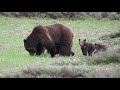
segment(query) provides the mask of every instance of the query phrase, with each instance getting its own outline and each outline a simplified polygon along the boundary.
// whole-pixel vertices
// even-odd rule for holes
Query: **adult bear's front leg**
[[[59,54],[63,56],[70,56],[71,55],[71,51],[69,47],[63,46],[61,46],[59,50]]]
[[[40,54],[44,53],[45,49],[46,48],[40,45],[38,45],[36,49],[36,55],[42,55]]]

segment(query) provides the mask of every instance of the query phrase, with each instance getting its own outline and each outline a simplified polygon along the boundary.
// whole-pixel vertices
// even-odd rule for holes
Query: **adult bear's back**
[[[54,38],[54,40],[52,41],[56,42],[60,40],[60,39],[65,40],[67,41],[68,39],[71,40],[72,40],[73,36],[73,34],[70,29],[62,24],[52,24],[54,25],[45,26],[48,30],[52,38]],[[65,39],[63,39],[63,38],[64,38]]]

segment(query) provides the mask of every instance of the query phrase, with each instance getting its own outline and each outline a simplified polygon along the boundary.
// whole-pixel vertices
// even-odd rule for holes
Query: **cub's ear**
[[[83,40],[86,41],[86,39]]]
[[[25,42],[26,42],[26,39],[22,40]]]
[[[79,40],[80,42],[80,39]]]

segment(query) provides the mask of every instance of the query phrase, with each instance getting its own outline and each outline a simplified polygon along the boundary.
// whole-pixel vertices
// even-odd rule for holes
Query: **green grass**
[[[119,70],[113,67],[115,66],[120,67],[119,63],[115,63],[111,62],[113,64],[108,63],[104,63],[104,59],[99,63],[99,59],[97,64],[92,63],[93,61],[87,57],[84,57],[81,52],[78,41],[79,38],[82,39],[86,38],[88,42],[99,42],[103,43],[109,47],[111,48],[115,45],[120,45],[120,38],[115,38],[99,39],[102,37],[106,35],[110,35],[110,34],[118,32],[120,28],[120,21],[114,20],[105,19],[97,20],[93,18],[88,17],[84,20],[76,19],[78,20],[59,19],[52,19],[46,18],[44,19],[35,17],[31,18],[22,17],[18,18],[14,17],[10,17],[0,16],[0,72],[1,74],[12,73],[20,72],[23,70],[24,73],[26,73],[25,68],[31,68],[33,67],[38,68],[36,72],[39,73],[36,77],[66,77],[67,73],[66,71],[71,74],[67,77],[97,77],[99,69],[103,63],[102,69],[107,68],[113,68],[109,71],[113,70],[113,71]],[[24,39],[29,35],[34,27],[39,24],[46,25],[56,24],[54,23],[59,23],[63,24],[67,26],[71,29],[74,34],[73,46],[72,49],[75,53],[75,57],[67,57],[57,56],[54,58],[52,58],[46,53],[40,56],[32,56],[34,57],[29,56],[28,52],[24,49],[23,40]],[[114,75],[110,77],[115,77]],[[120,77],[120,74],[117,76]],[[95,73],[97,73],[97,74],[93,75]],[[29,77],[28,75],[25,77]],[[18,77],[18,76],[19,75],[15,76]],[[20,76],[23,77],[25,76]]]

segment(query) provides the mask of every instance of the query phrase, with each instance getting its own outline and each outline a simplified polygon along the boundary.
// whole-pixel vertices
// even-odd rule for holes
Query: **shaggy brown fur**
[[[91,56],[92,56],[92,54],[95,50],[95,48],[93,44],[91,43],[86,42],[86,40],[85,38],[82,42],[79,38],[79,44],[81,48],[83,55],[88,56],[86,55]]]
[[[108,48],[104,45],[95,43],[94,45],[96,50],[94,53],[96,53],[100,51],[106,51],[107,49]]]
[[[72,45],[73,41],[73,34],[70,29],[65,26],[61,24],[53,24],[55,25],[44,26],[40,25],[35,27],[32,32],[27,38],[28,39],[24,39],[24,44],[25,48],[29,53],[30,55],[34,55],[34,54],[38,55],[42,55],[41,54],[44,50],[43,51],[44,47],[45,47],[51,55],[51,57],[55,57],[53,56],[57,53],[64,56],[70,56],[72,53],[72,55],[74,54],[71,50]]]

